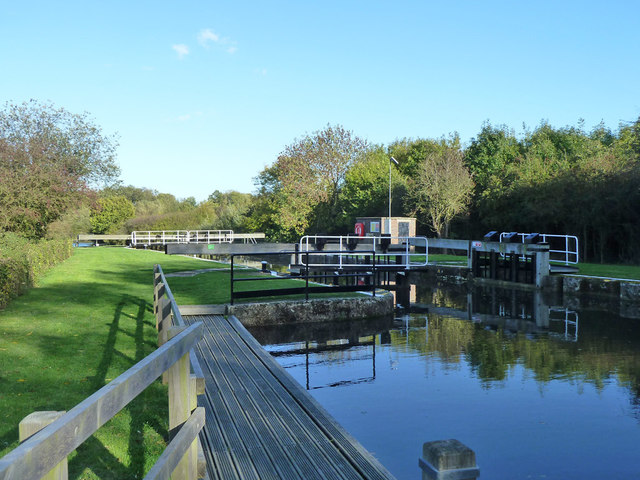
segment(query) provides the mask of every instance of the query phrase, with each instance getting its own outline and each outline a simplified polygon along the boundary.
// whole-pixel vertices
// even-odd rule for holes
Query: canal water
[[[640,479],[640,318],[623,318],[607,307],[577,308],[532,292],[492,288],[430,287],[418,284],[412,299],[421,311],[393,317],[348,323],[249,329],[270,353],[356,438],[399,479],[421,479],[418,462],[423,442],[456,438],[475,451],[482,479]]]

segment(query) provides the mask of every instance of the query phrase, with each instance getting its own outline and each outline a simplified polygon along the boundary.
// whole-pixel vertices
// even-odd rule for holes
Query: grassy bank
[[[136,251],[119,248],[76,249],[73,256],[51,270],[41,279],[40,284],[12,302],[0,314],[0,357],[2,361],[0,372],[0,457],[18,445],[18,422],[34,410],[68,410],[126,370],[156,348],[155,318],[152,312],[152,272],[154,263],[161,263],[166,273],[212,267],[213,263],[181,257],[171,257],[149,251]],[[118,478],[123,479],[142,478],[163,449],[167,435],[167,398],[165,388],[156,381],[143,394],[81,446],[69,459],[70,479]]]
[[[178,304],[186,305],[221,304],[230,303],[230,277],[228,271],[220,272],[209,272],[187,277],[172,277],[166,278],[169,284]],[[304,280],[280,279],[271,279],[267,281],[245,281],[236,283],[235,291],[251,291],[267,289],[277,289],[291,287],[304,287]],[[253,269],[246,269],[242,270],[235,270],[234,278],[264,278],[265,274]],[[237,301],[238,303],[245,302],[252,302],[264,300],[273,301],[274,297],[254,298]],[[310,298],[318,298],[335,297],[337,294],[310,294]],[[280,298],[288,300],[303,299],[305,294],[299,295],[288,295]],[[340,297],[351,297],[363,294],[353,292],[344,292],[339,294]]]
[[[640,280],[640,266],[628,265],[596,264],[588,263],[580,263],[578,266],[579,270],[578,274],[583,275],[625,279]]]
[[[640,266],[631,265],[609,264],[583,263],[579,263],[577,274],[582,275],[625,279],[636,280],[640,280]],[[467,260],[466,256],[462,256],[438,254],[429,255],[429,262],[441,264],[459,265],[463,266],[467,264]],[[416,261],[419,261],[416,255]],[[425,259],[422,256],[422,261]]]

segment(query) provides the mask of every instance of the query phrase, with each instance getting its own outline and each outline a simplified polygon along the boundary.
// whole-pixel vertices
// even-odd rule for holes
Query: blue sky
[[[640,1],[537,1],[301,1],[29,1],[3,1],[0,10],[0,100],[18,103],[32,98],[49,102],[73,112],[89,112],[105,134],[119,134],[118,158],[124,183],[202,200],[215,190],[253,191],[253,178],[295,139],[337,123],[370,142],[387,145],[400,137],[436,138],[457,131],[466,144],[478,133],[484,121],[507,125],[521,133],[523,122],[532,129],[544,119],[556,126],[576,125],[582,117],[588,130],[602,120],[611,128],[640,117]]]

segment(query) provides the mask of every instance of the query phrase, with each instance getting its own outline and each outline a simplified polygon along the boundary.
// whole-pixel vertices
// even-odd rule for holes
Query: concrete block
[[[422,457],[419,462],[423,472],[422,479],[457,480],[475,480],[480,474],[479,469],[476,464],[475,452],[471,449],[456,439],[436,441],[424,443],[423,448]]]
[[[640,303],[640,282],[620,282],[620,297],[622,301],[631,302],[635,302]]]

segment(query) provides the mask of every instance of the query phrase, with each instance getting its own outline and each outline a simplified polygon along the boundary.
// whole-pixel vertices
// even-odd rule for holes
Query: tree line
[[[256,177],[257,192],[248,217],[253,228],[267,232],[272,236],[293,239],[305,233],[350,233],[356,216],[387,216],[389,182],[392,190],[392,215],[416,215],[421,234],[458,238],[480,238],[490,230],[576,235],[580,238],[582,260],[630,262],[640,260],[640,119],[622,125],[615,132],[601,123],[588,132],[581,120],[578,125],[558,128],[544,121],[534,129],[524,128],[520,135],[505,125],[485,124],[467,146],[463,146],[457,134],[435,139],[402,139],[385,146],[369,144],[340,127],[329,126],[286,147],[274,163]],[[393,165],[389,179],[390,157],[398,161]]]
[[[464,146],[457,133],[442,138],[403,138],[386,145],[371,144],[340,125],[330,125],[287,144],[272,164],[256,174],[253,194],[215,190],[205,201],[197,202],[193,197],[182,199],[152,189],[121,185],[116,161],[117,137],[104,135],[88,114],[76,115],[50,105],[33,101],[18,105],[6,104],[0,115],[0,232],[13,232],[32,239],[87,233],[128,233],[135,230],[230,229],[240,232],[263,231],[271,240],[295,240],[306,233],[351,234],[357,216],[387,216],[389,185],[392,191],[392,216],[417,216],[420,234],[457,238],[479,238],[489,230],[569,234],[579,236],[583,260],[630,262],[640,260],[640,120],[620,124],[615,131],[601,124],[588,131],[581,120],[576,126],[555,127],[546,122],[518,133],[504,125],[483,124],[478,134]]]

